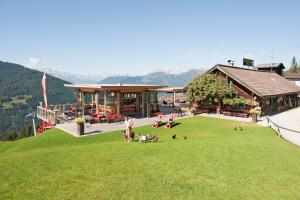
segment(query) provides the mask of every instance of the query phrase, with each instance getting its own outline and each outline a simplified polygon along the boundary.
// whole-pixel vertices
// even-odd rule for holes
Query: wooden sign
[[[249,66],[253,67],[254,65],[254,60],[249,59],[245,58],[243,58],[243,65],[245,66]]]

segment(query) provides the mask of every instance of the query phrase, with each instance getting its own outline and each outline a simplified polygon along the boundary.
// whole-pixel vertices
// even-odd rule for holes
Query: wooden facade
[[[263,71],[252,69],[248,69],[224,65],[217,65],[210,69],[207,73],[215,74],[222,78],[227,80],[228,84],[232,85],[237,92],[239,96],[245,97],[247,99],[255,100],[259,102],[261,108],[263,113],[267,114],[279,112],[286,110],[290,108],[298,106],[298,94],[300,94],[300,88],[292,84],[277,73],[267,71]],[[249,109],[248,108],[243,110],[248,113]]]

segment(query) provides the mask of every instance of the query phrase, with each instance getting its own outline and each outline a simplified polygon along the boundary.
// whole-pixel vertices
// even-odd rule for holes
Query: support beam
[[[99,114],[99,94],[97,90],[95,93],[95,98],[96,110],[96,114]]]
[[[141,105],[140,102],[141,104],[140,99],[140,95],[142,94],[138,93],[136,95],[136,114],[140,114],[140,109],[141,111],[140,106]]]
[[[37,136],[36,128],[35,119],[35,114],[32,119],[33,124],[34,136]]]
[[[145,101],[144,103],[145,99],[144,100],[145,93],[143,93],[145,92],[141,93],[142,97],[142,103],[141,101],[142,107],[142,115],[144,118],[145,114]]]
[[[120,92],[118,92],[120,91],[116,92],[117,102],[117,114],[120,114],[120,107],[121,103]]]
[[[173,95],[173,106],[175,106],[176,100],[176,92],[174,90]]]
[[[106,110],[107,100],[106,89],[104,92],[104,115],[106,115]]]
[[[147,117],[150,117],[150,113],[149,104],[149,92],[146,92],[147,99],[146,100],[146,111]]]
[[[81,100],[82,104],[82,116],[84,116],[85,110],[84,108],[85,104],[85,96],[84,92],[81,92],[81,98],[82,102]]]
[[[91,96],[91,103],[94,104],[94,93],[92,93]]]
[[[81,103],[80,98],[81,98],[80,94],[80,90],[76,90],[75,92],[75,96],[76,106],[75,104],[76,108],[76,116],[78,111],[81,107]]]

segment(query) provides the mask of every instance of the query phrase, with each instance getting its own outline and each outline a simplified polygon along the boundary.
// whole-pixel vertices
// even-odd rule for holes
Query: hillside
[[[120,131],[79,138],[75,138],[57,129],[48,130],[45,134],[12,142],[0,142],[0,199],[68,199],[72,200],[81,199],[250,199],[300,199],[299,181],[300,175],[300,153],[299,149],[277,136],[271,129],[250,124],[202,117],[195,117],[178,120],[178,125],[171,129],[166,129],[162,127],[155,129],[149,126],[134,128],[134,132],[146,134],[155,134],[159,136],[159,142],[142,144],[137,141],[126,145]],[[244,128],[243,132],[233,130],[236,125]],[[178,134],[175,140],[170,139],[173,134]],[[187,140],[182,139],[186,134]]]
[[[159,84],[171,86],[184,86],[197,75],[203,72],[201,70],[197,70],[193,69],[195,70],[189,70],[189,71],[178,74],[172,74],[164,72],[156,72],[152,73],[142,76],[116,76],[108,77],[100,81],[99,83],[107,84],[112,83],[118,83],[139,84]]]
[[[5,131],[19,131],[25,124],[24,120],[24,116],[28,113],[35,112],[36,107],[42,99],[41,83],[42,73],[38,71],[30,69],[20,65],[11,63],[3,62],[0,61],[0,134]],[[71,90],[64,88],[63,84],[68,82],[62,80],[48,75],[47,78],[47,85],[48,103],[51,104],[73,102],[73,93]]]

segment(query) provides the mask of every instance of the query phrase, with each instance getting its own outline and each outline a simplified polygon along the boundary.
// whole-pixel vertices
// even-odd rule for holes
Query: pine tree
[[[296,59],[295,56],[294,56],[291,63],[291,68],[290,66],[289,72],[298,72],[299,71],[299,67]]]

